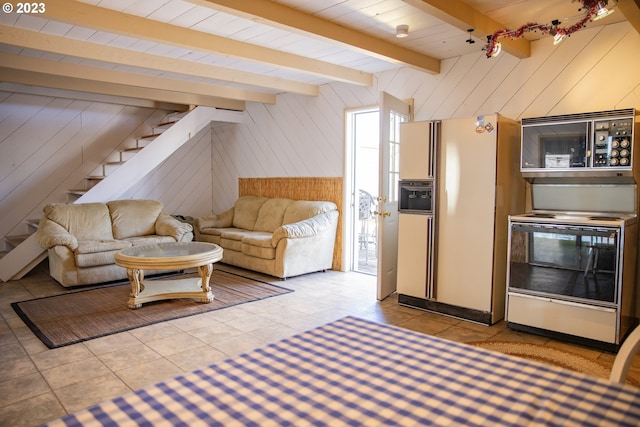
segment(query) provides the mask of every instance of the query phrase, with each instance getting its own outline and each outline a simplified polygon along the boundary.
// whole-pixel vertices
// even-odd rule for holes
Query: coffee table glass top
[[[129,257],[152,258],[160,258],[188,256],[204,254],[208,252],[216,251],[221,248],[214,244],[202,242],[177,242],[175,243],[163,243],[129,247],[121,250],[121,254]]]

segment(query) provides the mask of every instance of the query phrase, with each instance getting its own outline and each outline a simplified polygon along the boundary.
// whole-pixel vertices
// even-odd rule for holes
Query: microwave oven
[[[631,176],[636,155],[636,146],[634,136],[637,123],[634,109],[625,109],[600,112],[522,119],[521,171],[524,177],[565,176]]]

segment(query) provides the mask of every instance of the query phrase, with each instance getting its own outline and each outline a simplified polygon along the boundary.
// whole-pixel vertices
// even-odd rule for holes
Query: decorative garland
[[[550,24],[527,23],[515,30],[511,30],[507,29],[499,30],[487,37],[488,41],[483,50],[485,51],[488,58],[495,56],[499,53],[500,49],[498,38],[503,37],[508,37],[515,39],[522,37],[525,32],[535,31],[539,30],[543,34],[560,35],[561,37],[568,36],[585,27],[587,22],[591,21],[597,13],[601,6],[608,6],[608,0],[580,0],[583,5],[579,10],[586,9],[587,13],[577,22],[569,27],[559,28],[560,20],[555,20]],[[574,2],[579,0],[571,0]]]

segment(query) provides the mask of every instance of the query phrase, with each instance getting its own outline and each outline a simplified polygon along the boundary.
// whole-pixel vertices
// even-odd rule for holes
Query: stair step
[[[40,221],[40,220],[35,218],[33,219],[28,219],[24,222],[28,225],[27,226],[32,228],[36,230],[38,229]]]
[[[137,147],[134,149],[127,149],[120,152],[120,157],[121,161],[125,162],[129,160],[145,147]]]
[[[79,196],[81,196],[87,193],[88,190],[82,189],[72,189],[67,191],[67,194]]]
[[[153,126],[153,133],[156,134],[161,133],[169,128],[178,121],[176,120],[171,120],[173,121],[169,121],[157,124],[158,125]]]
[[[22,235],[5,236],[5,239],[11,246],[16,247],[30,236],[30,234],[24,234]]]

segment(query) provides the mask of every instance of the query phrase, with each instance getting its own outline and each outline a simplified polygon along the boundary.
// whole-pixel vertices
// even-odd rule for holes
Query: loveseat
[[[196,240],[214,243],[222,247],[224,251],[222,262],[281,278],[330,269],[332,265],[337,225],[339,214],[335,203],[324,201],[295,201],[290,199],[244,196],[237,199],[233,207],[221,213],[208,216],[195,218],[194,225]]]
[[[63,286],[67,287],[108,282],[127,278],[126,269],[115,264],[114,254],[125,247],[163,242],[189,241],[193,240],[193,227],[189,224],[178,220],[163,212],[163,204],[154,200],[119,200],[106,203],[66,204],[49,204],[44,207],[44,215],[40,221],[37,233],[37,239],[40,246],[48,250],[50,275]],[[145,271],[145,274],[155,274],[159,271]]]

